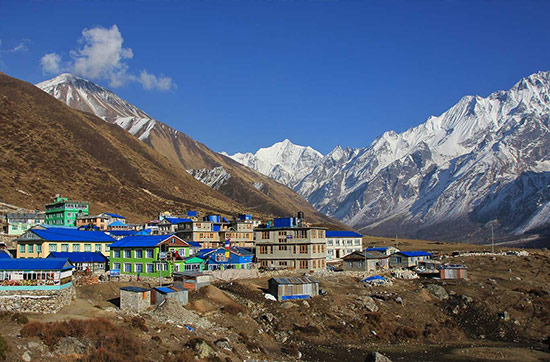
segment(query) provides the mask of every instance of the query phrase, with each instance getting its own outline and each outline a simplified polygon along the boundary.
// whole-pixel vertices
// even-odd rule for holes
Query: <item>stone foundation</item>
[[[63,307],[70,304],[75,296],[75,289],[73,285],[59,290],[0,290],[0,310],[5,311],[27,313],[57,313]]]

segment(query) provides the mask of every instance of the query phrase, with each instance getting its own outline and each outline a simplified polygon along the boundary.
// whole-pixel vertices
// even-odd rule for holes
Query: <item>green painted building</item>
[[[185,271],[185,259],[190,256],[190,245],[185,241],[174,235],[136,235],[123,238],[110,245],[110,271],[119,270],[121,274],[149,277],[171,277],[174,271]]]
[[[89,214],[89,202],[69,200],[66,198],[56,196],[52,203],[45,205],[45,212],[46,216],[45,220],[45,224],[50,225],[75,226],[76,217],[84,216]]]

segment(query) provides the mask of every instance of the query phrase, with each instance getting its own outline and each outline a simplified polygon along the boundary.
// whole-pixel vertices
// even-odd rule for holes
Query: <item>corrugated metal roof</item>
[[[3,259],[0,263],[0,270],[67,270],[73,268],[68,259],[64,258],[38,258],[34,259]]]
[[[136,235],[125,237],[111,244],[110,248],[125,247],[153,247],[173,236],[173,234],[167,234],[165,235]]]
[[[428,252],[422,251],[401,251],[398,253],[408,257],[425,256],[431,256],[432,254]]]
[[[103,254],[99,252],[51,252],[47,258],[64,258],[68,259],[72,263],[82,263],[89,262],[102,263],[107,262],[107,258]]]
[[[326,236],[327,238],[340,237],[362,237],[362,235],[358,233],[351,231],[335,231],[327,230],[326,232]]]
[[[364,250],[369,251],[385,251],[390,248],[388,247],[375,247],[371,248],[367,248]]]
[[[68,241],[91,242],[114,242],[114,239],[105,233],[98,231],[83,231],[81,230],[60,228],[58,229],[49,229],[45,230],[37,229],[32,229],[30,230],[41,238],[47,241]]]
[[[134,286],[128,286],[126,287],[121,287],[120,290],[128,291],[132,292],[136,292],[136,293],[140,292],[144,292],[149,291],[151,290],[146,288]]]
[[[106,212],[103,214],[108,215],[112,217],[115,218],[127,219],[125,217],[117,214],[112,213],[108,213]]]
[[[138,233],[137,231],[133,230],[110,230],[106,232],[109,233],[107,234],[118,236],[128,236],[137,235]]]
[[[279,284],[303,284],[318,283],[320,282],[316,279],[312,277],[301,276],[299,277],[284,277],[272,278],[273,280]]]
[[[117,220],[113,222],[108,225],[108,226],[112,227],[113,226],[126,226],[126,224],[125,224],[120,221]]]
[[[166,218],[164,219],[168,221],[172,224],[175,224],[187,222],[191,222],[193,220],[186,218]]]
[[[12,258],[11,254],[10,254],[6,251],[0,251],[0,259],[10,259]]]
[[[170,293],[176,292],[175,291],[168,287],[155,287],[154,289],[160,292],[165,294]]]
[[[186,241],[190,246],[195,247],[201,247],[201,244],[198,242],[190,241]]]

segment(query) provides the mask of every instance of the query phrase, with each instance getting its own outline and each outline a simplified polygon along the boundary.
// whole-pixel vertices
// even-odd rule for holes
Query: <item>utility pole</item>
[[[491,253],[495,254],[495,233],[493,231],[493,224],[491,224]]]

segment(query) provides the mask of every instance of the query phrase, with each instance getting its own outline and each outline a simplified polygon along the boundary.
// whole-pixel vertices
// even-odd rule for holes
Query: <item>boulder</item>
[[[439,300],[444,300],[449,298],[449,296],[445,289],[442,286],[434,284],[429,284],[426,288],[429,292]]]
[[[389,358],[380,353],[376,352],[368,352],[365,359],[365,362],[392,362]]]
[[[271,313],[266,313],[262,315],[262,318],[268,322],[269,322],[269,323],[273,321],[274,317],[275,316]]]
[[[200,341],[199,343],[195,344],[194,349],[197,353],[198,357],[201,359],[205,359],[209,357],[214,352],[212,348],[204,341]]]
[[[378,306],[372,297],[368,296],[361,296],[356,298],[356,300],[362,307],[366,309],[370,312],[377,312],[379,308]]]

